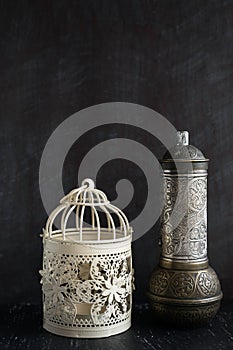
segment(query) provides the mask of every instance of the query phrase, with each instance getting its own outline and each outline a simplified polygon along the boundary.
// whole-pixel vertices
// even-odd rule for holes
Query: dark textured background
[[[233,131],[232,113],[233,101],[233,1],[174,0],[142,1],[7,1],[0,0],[0,135],[1,163],[0,178],[0,225],[1,229],[0,240],[0,303],[39,302],[41,297],[38,273],[41,263],[42,246],[39,234],[46,219],[46,213],[41,202],[38,181],[38,171],[42,152],[48,138],[58,125],[69,116],[79,110],[95,104],[118,101],[132,102],[150,107],[165,116],[178,129],[187,129],[191,132],[192,140],[211,160],[209,182],[209,257],[221,280],[225,297],[233,297],[233,253],[232,217]],[[148,147],[159,157],[163,150],[150,136],[135,128],[115,126],[111,128],[98,128],[76,142],[66,160],[64,170],[64,188],[68,189],[76,185],[77,165],[91,145],[112,137],[127,137],[136,139]],[[149,274],[158,260],[159,249],[156,244],[159,233],[158,224],[133,245],[137,289],[135,296],[136,301],[145,300],[144,291]],[[146,183],[143,173],[132,164],[125,161],[113,161],[112,166],[108,164],[99,171],[97,185],[107,191],[114,197],[114,184],[122,177],[128,177],[134,185],[143,188]],[[138,192],[135,196],[128,214],[133,217],[140,211],[145,200]],[[104,186],[107,177],[111,188]]]

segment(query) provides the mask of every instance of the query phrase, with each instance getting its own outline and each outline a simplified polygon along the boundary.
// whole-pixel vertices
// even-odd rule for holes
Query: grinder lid
[[[187,161],[208,161],[200,150],[194,146],[189,144],[189,132],[187,131],[178,131],[177,134],[177,144],[171,149],[167,151],[161,161],[162,162]]]

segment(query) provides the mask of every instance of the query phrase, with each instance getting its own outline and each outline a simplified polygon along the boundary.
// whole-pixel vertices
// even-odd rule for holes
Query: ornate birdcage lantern
[[[132,287],[132,275],[131,242],[132,230],[124,213],[109,202],[106,196],[102,191],[95,189],[92,179],[84,179],[81,187],[73,190],[60,201],[60,205],[52,212],[47,221],[43,234],[43,243],[44,247],[42,276],[43,306],[44,319],[43,326],[47,331],[64,336],[75,337],[104,337],[120,333],[128,329],[131,323]]]

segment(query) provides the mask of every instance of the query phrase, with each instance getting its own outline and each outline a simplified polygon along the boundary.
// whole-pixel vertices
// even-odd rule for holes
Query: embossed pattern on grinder
[[[189,132],[177,132],[177,145],[166,153],[161,162],[164,175],[164,205],[161,217],[161,253],[159,265],[152,273],[148,287],[148,295],[153,310],[158,319],[182,326],[200,326],[206,323],[214,317],[219,309],[222,293],[218,278],[214,270],[209,266],[207,254],[207,179],[208,161],[200,150],[193,146],[189,145]]]

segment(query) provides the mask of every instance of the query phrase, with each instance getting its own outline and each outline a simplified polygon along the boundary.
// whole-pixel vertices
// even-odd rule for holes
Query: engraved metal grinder
[[[184,327],[200,326],[206,323],[214,317],[219,309],[222,293],[218,278],[214,270],[209,266],[207,254],[207,179],[208,161],[200,150],[193,146],[189,145],[189,132],[177,132],[177,144],[174,148],[167,152],[161,161],[164,177],[164,206],[161,217],[161,253],[159,265],[152,273],[148,287],[148,295],[153,310],[158,319]]]

